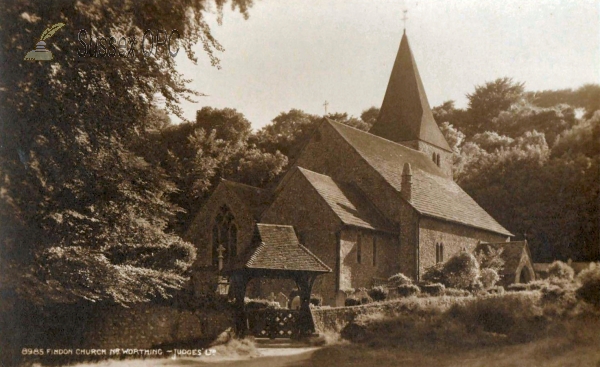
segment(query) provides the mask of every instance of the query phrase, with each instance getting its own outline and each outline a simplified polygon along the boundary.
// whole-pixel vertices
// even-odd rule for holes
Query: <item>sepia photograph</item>
[[[213,367],[371,367],[600,367],[600,0],[1,0],[0,5],[0,367]]]

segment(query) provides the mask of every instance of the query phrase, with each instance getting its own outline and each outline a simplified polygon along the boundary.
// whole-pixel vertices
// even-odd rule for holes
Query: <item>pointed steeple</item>
[[[444,150],[451,151],[449,146],[434,119],[418,70],[407,39],[406,32],[404,32],[390,78],[378,119],[369,132],[373,134],[396,142],[421,141],[428,143]]]

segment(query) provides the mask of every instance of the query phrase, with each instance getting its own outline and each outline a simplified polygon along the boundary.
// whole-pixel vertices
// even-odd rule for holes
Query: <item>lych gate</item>
[[[253,279],[259,278],[280,279],[290,279],[295,281],[298,289],[300,300],[300,310],[262,310],[251,313],[251,326],[250,330],[255,336],[274,337],[297,337],[314,333],[314,324],[309,306],[312,288],[318,275],[331,272],[330,268],[305,247],[300,244],[292,226],[264,224],[258,223],[255,238],[251,246],[232,263],[224,268],[222,273],[229,276],[230,286],[229,294],[235,298],[236,306],[236,331],[240,336],[248,333],[249,314],[246,309],[244,300],[248,283]]]

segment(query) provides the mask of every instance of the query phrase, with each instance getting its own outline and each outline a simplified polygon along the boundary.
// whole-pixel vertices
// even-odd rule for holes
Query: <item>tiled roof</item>
[[[327,204],[344,224],[356,226],[364,228],[395,232],[393,227],[364,195],[359,188],[352,184],[335,182],[331,177],[311,171],[301,167],[298,167],[299,172],[305,177]]]
[[[400,193],[402,178],[402,170],[404,163],[410,163],[412,170],[412,191],[410,203],[421,214],[463,224],[501,234],[511,236],[510,232],[503,227],[482,208],[450,178],[446,177],[436,164],[425,154],[402,145],[345,125],[327,119],[330,125],[357,151],[368,164],[372,167],[395,189]]]
[[[225,270],[230,270],[243,268],[252,269],[283,270],[293,270],[317,272],[331,272],[330,268],[316,256],[298,242],[293,226],[257,223],[256,228],[256,236],[252,243],[245,252],[240,255],[236,263]]]
[[[531,259],[528,247],[526,241],[515,241],[513,242],[485,243],[481,243],[476,247],[475,251],[485,250],[488,246],[496,250],[503,249],[501,256],[505,263],[501,273],[506,274],[514,274],[516,271],[524,253]]]
[[[270,204],[270,191],[251,186],[227,180],[221,180],[228,190],[232,191],[247,207],[252,213],[255,220],[259,220],[262,213]]]
[[[391,74],[386,92],[377,121],[370,130],[371,133],[396,142],[418,140],[423,141],[448,151],[452,151],[434,119],[406,34],[402,38],[398,52]]]

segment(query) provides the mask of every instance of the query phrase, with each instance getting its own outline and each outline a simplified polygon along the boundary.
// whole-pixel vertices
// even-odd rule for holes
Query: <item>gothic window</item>
[[[377,238],[375,237],[373,237],[372,261],[372,265],[375,266],[377,266]]]
[[[362,261],[362,235],[359,233],[357,236],[357,262],[359,265]]]
[[[438,163],[436,161],[436,153],[432,153],[432,159],[434,163]]]
[[[440,166],[440,155],[438,154],[436,154],[436,159],[435,161],[438,167]]]
[[[234,222],[234,216],[226,205],[223,205],[219,210],[214,220],[212,230],[212,262],[214,266],[218,266],[218,250],[219,246],[223,246],[224,250],[223,255],[223,264],[227,264],[234,259],[237,253],[237,227]]]

